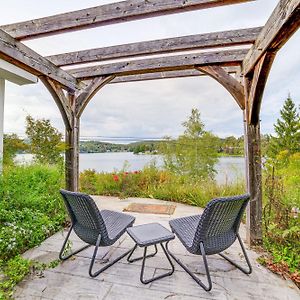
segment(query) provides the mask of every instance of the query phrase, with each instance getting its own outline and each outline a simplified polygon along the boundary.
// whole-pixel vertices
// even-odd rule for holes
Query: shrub
[[[215,197],[225,196],[244,193],[244,182],[238,182],[228,185],[217,185],[214,181],[210,180],[202,181],[204,180],[192,178],[186,175],[181,175],[175,174],[170,171],[157,169],[154,164],[146,167],[142,171],[126,172],[121,172],[112,174],[102,173],[97,173],[93,170],[89,170],[85,171],[80,174],[80,189],[82,192],[96,194],[115,196],[122,198],[129,197],[143,197],[154,198],[184,203],[202,207],[206,205],[208,201]]]
[[[6,167],[3,174],[0,178],[0,193],[1,197],[0,206],[0,273],[4,273],[4,278],[0,278],[0,299],[4,295],[19,281],[27,274],[29,267],[29,263],[21,259],[18,255],[31,248],[39,244],[45,239],[60,229],[65,224],[65,210],[63,202],[59,194],[59,190],[63,185],[63,176],[60,168],[53,166],[30,165],[26,166]]]

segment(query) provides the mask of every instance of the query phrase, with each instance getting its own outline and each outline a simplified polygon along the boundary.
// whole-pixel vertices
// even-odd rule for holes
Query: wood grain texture
[[[61,114],[66,128],[70,129],[71,128],[72,120],[72,112],[68,97],[65,95],[60,85],[58,84],[53,80],[52,79],[45,76],[40,76],[41,80],[52,96],[55,102],[59,109]]]
[[[0,29],[0,57],[9,62],[37,76],[43,75],[48,77],[63,85],[66,89],[77,90],[77,80],[71,75],[62,69],[58,67],[45,58],[12,37]]]
[[[260,130],[260,126],[259,122],[255,124],[250,124],[247,116],[249,115],[248,106],[247,104],[244,113],[244,131],[245,145],[246,167],[247,191],[250,195],[250,201],[246,209],[246,237],[248,245],[253,246],[260,245],[262,242],[262,184],[261,153]],[[245,93],[249,89],[245,88]],[[245,82],[245,86],[249,85]]]
[[[71,128],[66,128],[65,135],[65,141],[67,148],[65,154],[65,170],[66,190],[73,191],[77,192],[79,187],[79,147],[80,125],[80,118],[77,118],[73,112],[72,117]],[[68,96],[70,103],[72,103],[73,111],[75,106],[75,94],[69,94]]]
[[[200,53],[172,56],[168,56],[156,58],[138,60],[134,60],[114,63],[82,68],[68,70],[75,78],[86,79],[97,76],[102,76],[115,75],[120,76],[149,73],[182,70],[192,69],[196,66],[215,64],[219,64],[225,66],[234,66],[239,65],[244,58],[248,50],[229,50],[227,51],[223,51]]]
[[[209,48],[222,47],[250,44],[254,43],[262,27],[254,27],[256,28],[242,29],[218,32],[185,36],[181,37],[163,39],[115,46],[79,51],[55,55],[45,57],[58,66],[63,66],[109,60],[121,58],[133,57],[145,55],[153,55],[165,53],[171,53],[181,51],[196,50]]]
[[[108,84],[123,83],[131,82],[144,81],[154,80],[167,79],[179,78],[192,77],[206,76],[208,75],[195,69],[187,69],[189,70],[171,71],[165,72],[149,73],[136,75],[132,75],[116,77]],[[234,67],[224,67],[225,71],[229,73],[235,73],[239,72],[240,68],[241,67],[236,67],[232,66]]]
[[[243,73],[246,75],[252,71],[258,61],[263,55],[266,51],[273,52],[277,52],[300,27],[300,0],[280,0],[269,19],[264,27],[261,31],[257,39],[254,44],[245,58],[243,62]]]
[[[84,110],[84,109],[95,94],[103,87],[115,78],[115,76],[108,76],[106,77],[97,77],[91,80],[90,81],[85,89],[82,89],[76,96],[76,100],[75,113],[78,118],[79,118]]]
[[[113,3],[85,9],[56,15],[18,23],[2,26],[1,28],[17,39],[27,39],[51,34],[90,28],[106,25],[152,17],[189,11],[209,8],[226,5],[248,2],[254,0],[150,0],[132,0]]]
[[[244,89],[243,85],[223,69],[222,67],[218,66],[205,66],[201,67],[198,67],[197,69],[207,74],[213,78],[221,84],[233,97],[241,109],[244,110],[245,108],[245,102]]]
[[[266,83],[274,60],[276,55],[274,52],[266,52],[260,59],[254,68],[254,72],[251,80],[250,81],[251,86],[250,87],[249,95],[247,101],[247,105],[249,106],[248,111],[249,114],[248,119],[251,124],[257,124],[259,121],[260,109],[263,95]]]

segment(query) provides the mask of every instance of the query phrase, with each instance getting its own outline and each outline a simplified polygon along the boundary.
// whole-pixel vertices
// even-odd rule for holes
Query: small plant
[[[1,196],[0,207],[0,274],[4,274],[0,279],[0,299],[11,299],[13,287],[25,276],[33,269],[38,267],[37,266],[19,256],[25,251],[40,244],[46,238],[50,236],[60,229],[66,222],[66,217],[64,205],[58,190],[63,186],[63,178],[59,167],[53,166],[28,165],[24,166],[5,167],[3,175],[0,178],[0,192]]]

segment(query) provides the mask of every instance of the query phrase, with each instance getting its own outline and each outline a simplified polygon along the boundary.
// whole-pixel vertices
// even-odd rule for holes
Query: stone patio
[[[88,270],[91,255],[94,247],[90,247],[73,258],[60,264],[55,268],[46,270],[41,274],[28,278],[19,284],[15,293],[15,299],[73,299],[100,299],[110,300],[114,299],[127,300],[143,299],[147,300],[154,299],[182,300],[211,299],[226,300],[239,299],[270,299],[275,300],[300,299],[300,292],[292,282],[282,279],[261,266],[256,261],[258,254],[251,250],[247,251],[253,267],[253,273],[249,276],[245,275],[220,257],[215,255],[208,258],[213,284],[212,292],[206,292],[195,283],[179,266],[175,264],[176,270],[172,276],[154,282],[144,286],[139,280],[141,261],[130,264],[124,259],[119,262],[94,279],[89,277]],[[46,240],[38,247],[25,252],[24,257],[44,262],[49,262],[58,258],[58,254],[66,234],[66,230],[56,234]],[[166,215],[130,213],[136,216],[136,225],[145,223],[158,222],[167,227],[170,219],[178,217],[192,215],[201,213],[201,209],[183,204],[176,204],[177,207],[174,214],[170,216]],[[170,204],[170,202],[151,199],[130,198],[123,200],[113,197],[104,197],[94,196],[95,200],[100,209],[108,209],[121,211],[131,203],[148,203],[159,204],[163,203]],[[201,257],[193,256],[186,251],[176,239],[171,245],[172,251],[180,257],[205,280],[202,261]],[[112,258],[134,246],[133,241],[126,234],[113,248],[101,248],[97,257]],[[146,262],[146,277],[164,272],[169,266],[160,248],[158,254]],[[237,261],[243,262],[239,246],[235,243],[228,251],[229,255]],[[83,243],[74,236],[73,248],[80,247]],[[245,228],[241,226],[241,236],[245,237]]]

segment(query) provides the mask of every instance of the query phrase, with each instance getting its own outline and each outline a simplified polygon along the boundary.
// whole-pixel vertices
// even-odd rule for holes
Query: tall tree
[[[274,125],[274,129],[276,133],[276,137],[272,137],[271,140],[270,155],[276,156],[279,152],[283,151],[287,151],[291,154],[298,152],[300,152],[300,117],[296,107],[294,103],[289,95],[285,101],[283,107],[280,111],[280,117]]]
[[[187,175],[197,178],[213,178],[215,171],[214,166],[217,161],[218,138],[209,132],[204,130],[204,123],[201,121],[199,109],[192,109],[191,114],[187,121],[183,122],[182,124],[185,128],[184,134],[180,136],[175,141],[168,138],[166,142],[162,143],[161,149],[164,159],[164,163],[166,168],[178,174]]]
[[[30,149],[31,153],[35,155],[36,161],[43,163],[54,164],[61,163],[63,160],[61,153],[65,148],[65,145],[62,141],[62,134],[55,128],[51,125],[50,120],[46,119],[39,119],[35,120],[30,116],[26,116],[26,133],[30,141]]]

